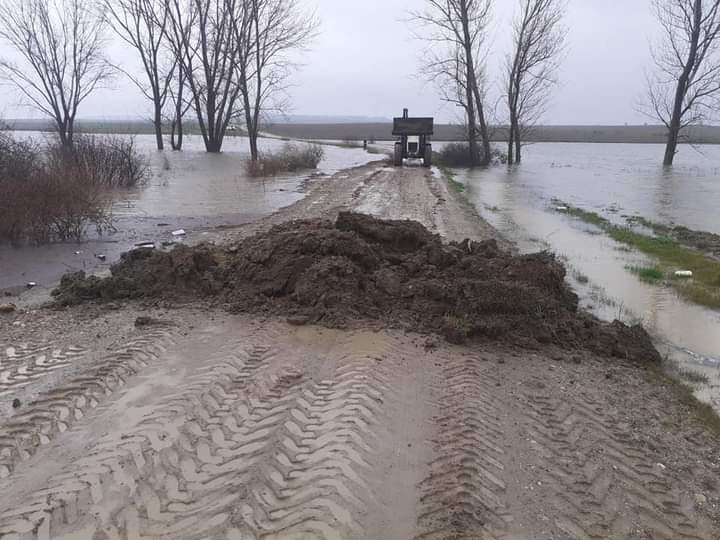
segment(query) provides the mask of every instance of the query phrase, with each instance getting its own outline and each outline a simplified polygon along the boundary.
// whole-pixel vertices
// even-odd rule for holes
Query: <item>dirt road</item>
[[[0,538],[113,539],[117,538],[218,539],[324,538],[373,539],[720,539],[720,444],[670,384],[652,369],[551,348],[528,350],[488,343],[456,347],[435,338],[396,331],[356,328],[345,331],[291,326],[280,320],[228,314],[198,306],[129,305],[83,306],[59,312],[31,311],[0,319],[0,478]],[[495,233],[439,178],[422,169],[391,170],[380,166],[363,168],[312,182],[305,199],[271,217],[238,231],[220,231],[217,236],[236,238],[281,221],[301,217],[331,217],[340,209],[360,210],[384,217],[414,218],[450,239],[489,237]],[[138,315],[156,317],[142,326],[132,325]]]

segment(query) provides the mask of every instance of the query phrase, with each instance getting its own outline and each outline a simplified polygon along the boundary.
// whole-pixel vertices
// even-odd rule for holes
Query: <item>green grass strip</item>
[[[699,251],[684,246],[672,239],[662,235],[652,236],[637,232],[627,227],[618,226],[596,213],[567,205],[565,213],[600,228],[614,240],[655,258],[659,265],[651,271],[635,272],[647,281],[660,282],[665,275],[674,275],[675,270],[692,270],[693,279],[671,278],[669,282],[681,296],[692,302],[720,310],[720,261],[707,256]],[[661,277],[654,278],[659,273]]]

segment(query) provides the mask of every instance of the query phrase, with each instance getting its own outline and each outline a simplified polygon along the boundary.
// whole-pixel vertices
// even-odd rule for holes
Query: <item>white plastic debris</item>
[[[102,254],[96,254],[96,258],[100,260],[101,261],[105,261],[106,259],[106,255]]]
[[[692,278],[693,276],[693,272],[688,270],[681,270],[675,272],[675,277],[684,278]]]
[[[152,249],[156,248],[154,242],[142,242],[140,243],[135,244],[136,249],[137,248],[144,249]]]
[[[37,283],[32,281],[26,284],[27,288],[29,289],[33,288],[37,286]]]
[[[184,229],[180,229],[172,232],[172,236],[177,237],[184,236],[186,235],[186,231]]]
[[[563,212],[565,212],[569,210],[570,209],[566,206],[557,206],[556,209],[556,211]]]

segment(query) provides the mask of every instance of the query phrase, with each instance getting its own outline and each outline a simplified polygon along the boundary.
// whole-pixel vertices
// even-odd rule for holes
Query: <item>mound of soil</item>
[[[313,220],[289,222],[230,246],[179,246],[169,252],[141,249],[128,252],[111,269],[112,277],[101,279],[78,273],[66,275],[53,294],[60,305],[73,305],[87,300],[159,297],[170,299],[201,296],[211,298],[233,311],[263,312],[288,316],[293,320],[342,327],[355,320],[377,320],[395,327],[443,333],[449,341],[460,342],[477,336],[526,343],[530,340],[573,348],[584,348],[606,355],[641,361],[659,361],[659,356],[642,327],[628,327],[619,322],[604,324],[587,314],[578,312],[578,297],[565,285],[565,269],[551,253],[515,256],[500,250],[494,240],[445,244],[417,222],[381,220],[359,214],[341,213],[336,222]]]

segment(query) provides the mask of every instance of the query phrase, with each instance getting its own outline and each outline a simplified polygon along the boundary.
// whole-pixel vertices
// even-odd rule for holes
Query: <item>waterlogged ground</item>
[[[187,136],[183,152],[157,152],[152,135],[139,135],[134,138],[141,151],[148,156],[152,175],[146,186],[130,190],[119,190],[114,193],[112,209],[116,231],[99,237],[91,233],[87,241],[15,248],[0,245],[0,290],[21,291],[28,282],[36,282],[40,290],[51,288],[63,273],[76,270],[95,271],[104,269],[124,251],[135,244],[144,241],[165,242],[174,240],[172,232],[181,229],[187,232],[186,239],[196,241],[211,236],[213,230],[252,222],[302,198],[303,184],[311,174],[331,175],[340,170],[365,164],[379,158],[360,149],[326,145],[324,158],[316,171],[307,171],[266,179],[249,178],[244,172],[243,160],[248,154],[248,140],[243,137],[227,137],[222,154],[206,154],[200,136]],[[266,151],[281,150],[286,141],[268,138],[260,140],[260,149]],[[46,136],[39,133],[24,133],[19,135],[38,139]],[[105,256],[104,262],[97,256]]]
[[[671,288],[644,283],[626,267],[653,265],[652,260],[610,239],[599,229],[558,211],[555,199],[598,213],[614,222],[625,223],[626,217],[636,215],[664,224],[675,224],[718,233],[720,228],[717,210],[720,205],[720,147],[683,148],[672,171],[657,165],[663,149],[656,145],[537,144],[527,148],[523,165],[513,168],[499,167],[486,171],[456,172],[456,179],[466,185],[466,194],[482,215],[525,252],[550,249],[567,259],[573,281],[585,305],[604,319],[639,320],[657,336],[661,353],[679,362],[682,366],[706,375],[711,382],[698,389],[699,394],[720,409],[720,312],[683,301]]]

